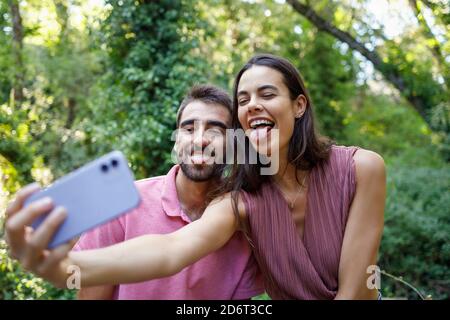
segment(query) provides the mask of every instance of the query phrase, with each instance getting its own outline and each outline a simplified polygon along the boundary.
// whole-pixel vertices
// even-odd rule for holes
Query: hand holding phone
[[[125,158],[121,152],[114,151],[89,163],[56,181],[48,187],[31,195],[24,202],[25,207],[37,200],[46,197],[51,197],[54,207],[63,206],[67,212],[67,217],[54,235],[48,246],[51,249],[74,238],[80,234],[105,223],[134,208],[140,203],[140,197],[134,183],[134,178]],[[46,214],[35,220],[32,225],[35,230],[45,220]]]

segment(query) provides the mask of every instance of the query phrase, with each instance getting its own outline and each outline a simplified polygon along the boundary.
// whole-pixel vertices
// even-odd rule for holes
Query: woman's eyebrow
[[[278,88],[276,86],[270,85],[263,85],[259,87],[258,86],[257,91],[262,91],[266,89],[270,89],[278,92]],[[237,96],[244,95],[248,94],[248,92],[244,90],[242,90],[237,93]]]
[[[238,92],[237,95],[237,96],[244,95],[248,94],[248,92],[244,90],[242,90]]]
[[[270,85],[265,85],[258,87],[257,91],[258,89],[258,91],[262,91],[266,89],[270,89],[276,91],[278,91],[278,88],[276,86]]]

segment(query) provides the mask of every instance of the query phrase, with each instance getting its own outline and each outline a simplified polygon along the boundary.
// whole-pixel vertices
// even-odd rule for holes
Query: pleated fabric
[[[253,252],[263,274],[266,291],[272,299],[333,299],[336,295],[338,287],[338,276],[340,257],[344,234],[349,211],[356,190],[356,177],[353,156],[358,147],[332,146],[329,159],[314,167],[311,171],[308,179],[307,200],[303,238],[298,232],[287,203],[282,194],[274,183],[265,183],[257,193],[249,193],[242,191],[242,198],[244,202],[248,219],[249,235]]]

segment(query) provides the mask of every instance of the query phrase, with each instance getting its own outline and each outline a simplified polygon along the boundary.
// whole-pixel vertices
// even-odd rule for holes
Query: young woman
[[[382,232],[385,197],[385,169],[383,159],[373,152],[354,147],[335,146],[315,132],[312,103],[298,71],[285,59],[270,55],[258,55],[249,60],[237,75],[234,86],[233,124],[235,129],[244,129],[247,135],[246,143],[261,154],[271,157],[278,155],[279,169],[274,175],[261,175],[262,164],[234,164],[231,173],[215,198],[206,209],[201,218],[171,234],[142,236],[107,248],[80,252],[71,252],[61,265],[63,275],[69,263],[81,267],[81,286],[137,282],[172,275],[224,245],[237,230],[244,230],[253,248],[253,252],[264,275],[267,293],[274,299],[377,299],[378,291],[369,285],[371,266],[375,265]]]

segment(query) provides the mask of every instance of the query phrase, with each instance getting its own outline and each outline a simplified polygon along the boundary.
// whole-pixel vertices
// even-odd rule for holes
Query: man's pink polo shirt
[[[262,293],[263,289],[260,273],[245,237],[241,232],[237,232],[226,245],[172,276],[139,283],[115,286],[114,299],[120,299],[246,299]],[[146,234],[163,234],[175,231],[191,222],[189,218],[181,209],[176,190],[175,179],[179,169],[177,164],[166,175],[137,181],[136,184],[142,200],[139,207],[120,217],[104,225],[83,234],[73,250],[85,250],[99,248],[111,245]]]

